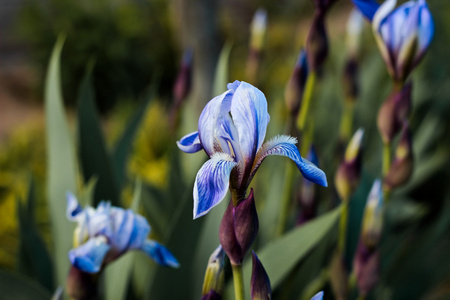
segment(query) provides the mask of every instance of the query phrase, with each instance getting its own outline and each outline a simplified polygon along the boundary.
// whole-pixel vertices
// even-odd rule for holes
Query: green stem
[[[354,105],[353,103],[349,103],[350,101],[349,99],[345,104],[340,126],[340,137],[344,143],[347,143],[351,137],[353,124],[353,119]]]
[[[339,224],[339,230],[338,245],[338,249],[342,256],[343,255],[344,255],[346,239],[347,228],[348,220],[348,202],[347,200],[343,200],[343,206],[341,210],[341,212]]]
[[[243,276],[243,272],[242,265],[237,265],[231,264],[232,268],[234,286],[235,294],[235,300],[244,300],[245,298],[244,291]]]
[[[279,220],[276,235],[280,236],[284,233],[287,220],[289,212],[289,208],[291,203],[293,186],[295,171],[295,166],[290,160],[289,163],[286,167],[284,186],[284,191],[282,200]]]
[[[383,177],[386,177],[390,169],[391,161],[391,150],[390,143],[385,143],[383,147],[383,158],[382,173]]]
[[[299,116],[297,120],[297,126],[298,128],[302,133],[305,126],[312,97],[314,89],[316,78],[316,74],[313,70],[308,76],[306,83],[300,110],[300,112]]]

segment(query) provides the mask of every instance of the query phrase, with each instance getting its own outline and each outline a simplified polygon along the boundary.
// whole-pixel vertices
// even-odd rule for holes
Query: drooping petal
[[[284,156],[288,157],[294,161],[302,174],[305,178],[313,182],[326,187],[327,185],[327,181],[325,173],[323,171],[307,160],[301,157],[298,149],[296,146],[297,140],[293,137],[282,135],[283,136],[278,136],[269,141],[265,143],[258,153],[251,173],[250,180],[262,162],[267,156],[271,155],[275,155]]]
[[[67,192],[66,194],[67,204],[66,217],[71,221],[77,221],[80,217],[82,215],[83,209],[78,202],[76,198],[71,192]]]
[[[186,135],[179,140],[181,141],[177,141],[177,145],[179,149],[186,153],[194,153],[199,151],[203,149],[203,148],[198,135],[198,131],[194,132]]]
[[[144,252],[152,259],[157,263],[164,266],[169,266],[174,268],[178,268],[179,264],[177,260],[173,255],[167,248],[155,241],[151,240],[146,240],[140,249]]]
[[[365,17],[371,21],[380,5],[374,0],[352,0],[354,4],[362,13]]]
[[[231,115],[239,136],[239,143],[242,153],[244,162],[246,166],[251,166],[255,157],[256,153],[264,141],[268,124],[270,119],[267,108],[267,101],[264,95],[260,90],[245,82],[236,81],[232,84],[228,84],[228,88],[234,90],[231,106]]]
[[[231,171],[237,164],[230,155],[223,153],[215,153],[201,168],[198,172],[195,181],[193,194],[194,200],[194,209],[193,214],[195,219],[206,214],[213,207],[220,203],[226,195],[229,185],[229,179]]]
[[[221,128],[218,128],[218,120],[229,114],[231,106],[231,102],[233,93],[232,89],[227,91],[209,101],[203,110],[200,116],[198,126],[198,136],[201,143],[205,151],[210,157],[216,152],[221,152],[221,146],[217,139],[217,131]]]
[[[90,273],[95,273],[100,271],[101,266],[105,256],[108,251],[109,251],[110,247],[107,243],[107,239],[103,236],[98,236],[88,240],[88,241],[79,247],[69,251],[69,258],[72,264],[72,265],[85,272]]]

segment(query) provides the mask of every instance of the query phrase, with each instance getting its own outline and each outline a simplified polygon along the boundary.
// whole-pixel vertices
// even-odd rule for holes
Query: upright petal
[[[179,140],[181,141],[177,141],[177,145],[179,149],[186,153],[194,153],[199,151],[203,149],[202,145],[199,138],[198,131],[186,135]]]
[[[78,221],[81,215],[82,215],[83,209],[78,202],[76,198],[71,192],[67,192],[66,194],[67,204],[66,217],[71,221]]]
[[[259,167],[262,162],[267,156],[271,155],[275,155],[284,156],[288,157],[294,161],[302,174],[305,178],[313,182],[326,187],[327,185],[327,181],[325,173],[323,171],[307,160],[301,157],[297,147],[296,146],[297,140],[293,137],[282,135],[274,138],[270,141],[264,144],[262,148],[259,150],[251,173],[250,180],[253,176]]]
[[[260,90],[245,82],[236,81],[232,84],[228,84],[228,88],[233,89],[234,93],[231,105],[231,115],[239,136],[239,142],[243,157],[246,166],[251,166],[255,157],[256,153],[264,141],[268,124],[270,119],[267,108],[267,101],[264,95]]]
[[[201,168],[198,172],[195,181],[193,194],[194,200],[194,212],[193,210],[194,219],[204,215],[213,207],[220,203],[226,195],[229,185],[229,179],[231,171],[237,164],[230,155],[223,153],[215,153]]]
[[[169,266],[174,268],[178,268],[179,264],[177,260],[173,255],[167,248],[155,241],[151,240],[146,240],[143,244],[141,248],[141,250],[147,254],[147,255],[157,263],[164,266]]]
[[[428,48],[433,38],[434,32],[434,22],[427,5],[425,1],[420,1],[421,5],[422,5],[420,13],[419,21],[418,36],[418,54],[416,58],[415,64],[417,64],[420,59],[424,54]]]
[[[365,17],[371,21],[380,5],[374,0],[352,0],[355,5],[362,13]]]
[[[209,101],[203,110],[200,116],[198,126],[198,133],[199,139],[205,151],[210,157],[216,152],[221,152],[221,146],[218,142],[217,137],[218,126],[217,124],[219,119],[223,119],[223,117],[229,114],[231,106],[233,91],[230,90],[218,96]]]
[[[110,247],[107,243],[107,239],[103,236],[98,236],[88,240],[88,241],[79,247],[69,251],[69,258],[72,264],[72,265],[85,272],[90,273],[97,273],[100,269],[105,256],[108,251],[109,251]]]

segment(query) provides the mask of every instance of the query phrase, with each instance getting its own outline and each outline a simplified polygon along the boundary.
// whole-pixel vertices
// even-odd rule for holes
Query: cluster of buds
[[[307,40],[307,44],[306,48],[307,50],[308,64],[310,68],[313,72],[317,71],[321,66],[325,60],[328,54],[328,39],[325,26],[325,16],[330,7],[336,0],[314,0],[315,8],[315,13],[313,21]]]
[[[267,14],[266,10],[260,8],[256,11],[251,24],[250,29],[250,42],[249,55],[247,67],[247,76],[250,82],[255,82],[256,80],[261,54],[265,39],[267,27]]]
[[[350,197],[356,189],[358,185],[361,173],[362,148],[362,141],[364,134],[364,130],[360,128],[355,133],[350,141],[348,145],[345,153],[344,160],[339,167],[335,177],[335,183],[336,189],[341,200],[345,202],[349,201]]]
[[[241,265],[245,255],[247,253],[255,239],[259,228],[258,218],[254,198],[253,189],[251,189],[249,196],[245,199],[241,201],[235,206],[231,200],[227,208],[220,224],[219,235],[220,242],[232,265]]]
[[[379,241],[381,236],[383,221],[383,194],[381,180],[376,180],[373,185],[368,197],[364,213],[361,234],[353,263],[355,275],[356,275],[360,296],[365,297],[369,291],[373,288],[376,283],[378,278],[380,257],[378,247]]]
[[[216,249],[211,255],[208,262],[207,271],[206,269],[204,280],[202,292],[202,300],[218,300],[222,299],[222,294],[224,286],[225,281],[224,268],[224,261],[225,255],[223,250],[220,244]]]

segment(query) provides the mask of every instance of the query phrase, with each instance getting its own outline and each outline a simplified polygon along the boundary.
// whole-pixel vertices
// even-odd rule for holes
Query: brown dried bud
[[[249,196],[244,200],[238,203],[235,208],[231,200],[220,224],[219,235],[220,242],[225,252],[228,256],[232,264],[237,265],[241,265],[245,255],[250,248],[256,237],[259,227],[258,218],[253,193],[253,189],[251,189]]]
[[[403,123],[407,120],[411,107],[411,99],[412,83],[410,82],[403,87],[402,90],[398,92],[396,91],[391,94],[382,105],[378,114],[377,122],[380,133],[384,143],[388,145],[399,131]]]

